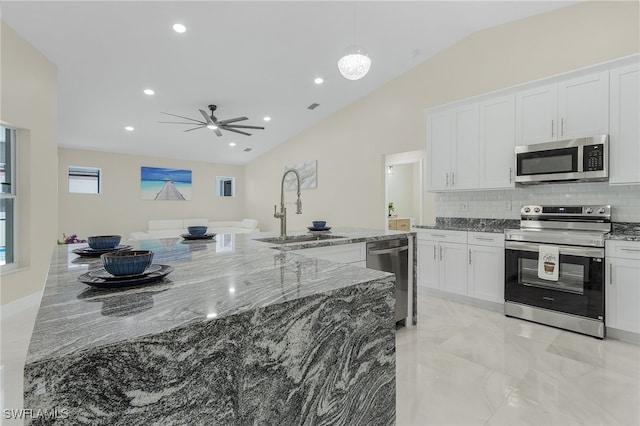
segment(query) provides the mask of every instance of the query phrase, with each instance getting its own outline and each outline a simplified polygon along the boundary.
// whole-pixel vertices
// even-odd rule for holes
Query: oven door
[[[604,248],[569,246],[559,246],[560,262],[559,274],[557,282],[538,278],[538,261],[539,245],[534,243],[507,241],[505,245],[505,300],[509,301],[604,321]]]

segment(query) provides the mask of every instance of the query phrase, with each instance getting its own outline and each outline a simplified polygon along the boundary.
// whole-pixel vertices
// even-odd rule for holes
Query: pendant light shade
[[[348,48],[346,53],[338,61],[338,67],[342,75],[349,80],[358,80],[365,76],[369,71],[371,64],[371,60],[363,47],[355,45]]]

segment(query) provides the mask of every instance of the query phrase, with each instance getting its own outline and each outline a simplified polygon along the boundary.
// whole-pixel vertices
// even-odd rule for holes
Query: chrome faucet
[[[297,209],[295,214],[302,214],[302,205],[300,197],[301,194],[300,189],[300,177],[297,171],[293,169],[290,169],[285,172],[282,178],[281,187],[281,201],[280,205],[281,209],[280,212],[277,212],[277,205],[274,205],[274,218],[280,218],[280,233],[281,237],[286,237],[286,209],[284,199],[284,185],[285,179],[288,174],[292,172],[295,174],[297,181],[297,195],[298,197],[296,203]]]

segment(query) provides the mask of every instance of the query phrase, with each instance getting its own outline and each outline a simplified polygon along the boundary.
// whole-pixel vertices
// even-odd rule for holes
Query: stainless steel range
[[[604,235],[611,231],[611,207],[607,205],[559,206],[524,205],[521,209],[520,229],[505,229],[505,315],[541,323],[601,338],[605,337],[605,324],[604,277],[605,263]]]

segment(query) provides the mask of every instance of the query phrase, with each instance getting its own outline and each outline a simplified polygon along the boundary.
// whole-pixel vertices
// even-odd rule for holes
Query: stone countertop
[[[303,256],[292,251],[303,248],[336,245],[395,238],[400,235],[414,234],[397,231],[373,230],[350,228],[334,228],[331,234],[346,237],[340,239],[278,245],[257,241],[257,238],[277,236],[271,233],[249,234],[220,234],[213,240],[198,240],[188,241],[174,238],[138,241],[131,244],[137,249],[154,250],[154,264],[168,264],[175,270],[159,283],[123,290],[111,290],[94,288],[78,281],[79,275],[102,266],[100,258],[85,258],[76,255],[71,251],[87,245],[62,245],[55,248],[27,357],[27,364],[63,356],[71,353],[157,333],[198,322],[205,322],[256,309],[302,298],[315,294],[326,293],[357,284],[382,280],[391,274]],[[308,235],[302,232],[294,232],[289,235]]]
[[[630,222],[613,222],[612,225],[612,232],[606,235],[606,239],[611,240],[638,241],[640,241],[640,223]]]
[[[477,218],[446,218],[438,217],[436,220],[436,224],[430,225],[417,225],[412,227],[416,229],[428,229],[477,232],[503,233],[505,229],[516,228],[520,228],[520,221],[512,219],[499,219]]]

